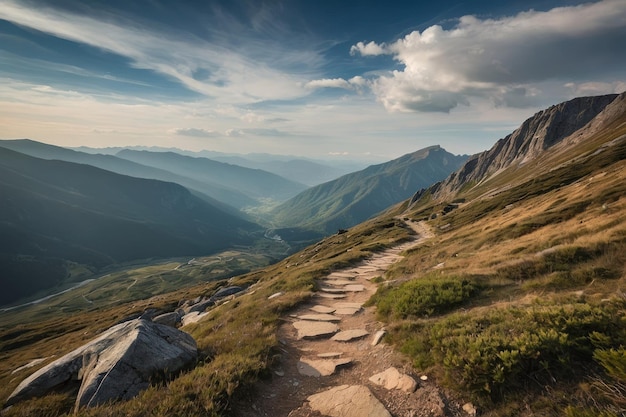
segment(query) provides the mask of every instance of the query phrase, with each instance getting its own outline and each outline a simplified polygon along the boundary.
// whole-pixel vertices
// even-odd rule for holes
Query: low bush
[[[431,316],[449,311],[471,298],[479,289],[466,279],[454,277],[439,277],[434,275],[406,282],[396,287],[381,287],[373,299],[377,307],[378,314],[382,317],[401,318]]]
[[[433,323],[401,326],[396,328],[391,340],[403,340],[401,350],[413,357],[416,366],[422,369],[426,366],[439,366],[443,368],[446,378],[451,385],[469,390],[479,401],[498,401],[506,394],[521,389],[531,389],[548,386],[573,376],[572,368],[578,364],[591,365],[597,348],[616,349],[626,338],[626,300],[600,304],[591,304],[582,302],[534,304],[526,307],[497,308],[483,313],[458,313],[447,316]],[[595,354],[596,358],[604,358],[600,352]]]

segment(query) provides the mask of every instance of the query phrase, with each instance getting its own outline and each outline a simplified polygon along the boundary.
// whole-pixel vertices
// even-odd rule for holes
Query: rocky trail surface
[[[333,272],[320,280],[317,291],[307,304],[300,306],[289,315],[279,329],[280,353],[273,364],[271,378],[260,381],[241,399],[231,405],[232,415],[247,417],[294,417],[317,416],[346,417],[385,417],[465,416],[475,414],[475,410],[462,411],[459,405],[447,399],[440,389],[424,375],[415,374],[409,363],[389,346],[382,342],[385,331],[383,324],[376,320],[374,307],[363,307],[364,303],[375,293],[377,286],[372,279],[383,275],[390,266],[402,258],[402,252],[420,244],[433,236],[426,223],[408,223],[417,234],[412,240],[374,255],[357,266]]]

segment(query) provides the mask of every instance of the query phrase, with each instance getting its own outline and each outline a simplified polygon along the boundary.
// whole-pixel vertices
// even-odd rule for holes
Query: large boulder
[[[113,326],[94,340],[51,363],[24,380],[8,398],[6,405],[10,405],[22,400],[40,396],[74,381],[81,383],[76,402],[76,409],[85,406],[93,406],[110,401],[130,399],[149,386],[151,380],[157,377],[165,377],[193,364],[197,359],[197,349],[195,341],[190,335],[177,329],[141,319],[137,319]]]

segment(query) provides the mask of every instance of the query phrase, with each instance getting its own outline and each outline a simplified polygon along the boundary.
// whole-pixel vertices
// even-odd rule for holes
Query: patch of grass
[[[381,286],[371,301],[376,304],[378,315],[383,318],[403,319],[411,317],[426,317],[452,310],[468,300],[478,292],[478,287],[466,279],[455,277],[443,277],[432,275],[403,283],[396,287]]]

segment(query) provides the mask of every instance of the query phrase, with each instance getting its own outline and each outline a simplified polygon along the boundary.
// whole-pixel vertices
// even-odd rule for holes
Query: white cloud
[[[167,132],[169,133],[177,135],[195,137],[214,137],[221,136],[219,133],[213,130],[209,130],[200,128],[174,128],[176,129],[171,129]]]
[[[378,44],[373,41],[366,44],[363,42],[359,42],[355,45],[350,48],[350,54],[353,55],[359,54],[363,56],[375,56],[379,55],[390,54],[391,52],[387,49],[385,44]]]
[[[626,55],[623,51],[626,34],[626,2],[622,0],[606,0],[573,7],[560,7],[545,12],[531,11],[520,13],[512,17],[484,20],[471,16],[463,16],[453,28],[445,29],[437,25],[428,28],[421,32],[415,31],[390,44],[358,43],[351,48],[351,54],[372,55],[390,54],[405,67],[382,76],[373,81],[372,89],[388,110],[404,112],[421,111],[447,112],[461,104],[468,104],[473,97],[487,97],[498,105],[525,107],[536,103],[540,83],[550,81],[577,80],[581,82],[613,77],[609,82],[625,82],[623,72],[618,72],[620,79],[614,80],[617,69],[626,67]]]
[[[309,89],[324,88],[340,88],[349,90],[353,88],[350,83],[344,79],[340,78],[336,78],[334,79],[325,79],[313,80],[306,83],[305,87]]]

